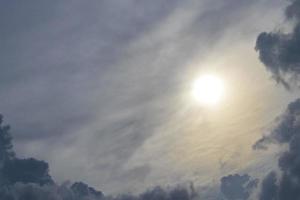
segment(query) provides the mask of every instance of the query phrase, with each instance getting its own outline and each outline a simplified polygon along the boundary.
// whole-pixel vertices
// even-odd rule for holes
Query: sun
[[[195,99],[201,104],[207,106],[213,106],[219,103],[222,99],[224,95],[225,89],[223,80],[216,75],[211,74],[207,74],[201,76],[194,81],[192,85],[192,94],[194,98]]]

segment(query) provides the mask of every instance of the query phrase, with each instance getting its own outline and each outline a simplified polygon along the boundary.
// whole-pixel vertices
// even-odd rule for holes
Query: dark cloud
[[[276,200],[277,198],[278,188],[276,182],[277,181],[276,174],[275,172],[271,172],[265,177],[262,183],[260,196],[259,197],[260,200]]]
[[[266,149],[269,144],[273,143],[287,146],[287,149],[279,156],[278,163],[278,167],[281,173],[271,172],[263,179],[259,196],[259,200],[291,200],[300,199],[300,99],[298,99],[289,104],[285,113],[280,116],[278,124],[276,126],[269,135],[264,136],[254,144],[253,149]],[[299,86],[300,64],[300,0],[291,0],[290,5],[286,8],[285,13],[287,21],[294,23],[292,31],[289,33],[284,33],[280,31],[268,33],[265,32],[260,34],[257,39],[256,46],[256,50],[259,51],[260,60],[264,63],[268,70],[271,71],[276,81],[283,84],[288,89],[292,86]]]
[[[3,117],[0,113],[0,162],[2,162],[2,163],[9,159],[14,158],[15,154],[12,143],[12,138],[9,132],[10,128],[10,126],[6,125],[3,124]]]
[[[138,195],[122,194],[118,195],[115,197],[104,197],[108,199],[105,200],[191,200],[195,198],[195,197],[188,189],[181,187],[177,187],[170,189],[164,189],[160,187],[156,187],[154,188],[146,191]]]
[[[190,200],[191,198],[189,193],[187,189],[183,188],[176,188],[169,191],[167,191],[159,187],[157,187],[144,193],[140,195],[139,199],[144,200]]]
[[[49,168],[48,163],[33,158],[25,159],[20,159],[16,157],[13,150],[12,139],[10,134],[8,125],[3,125],[2,116],[0,114],[0,147],[1,151],[0,170],[0,199],[7,200],[43,200],[47,199],[52,200],[94,200],[103,198],[103,194],[91,187],[81,182],[75,183],[69,187],[65,185],[57,186],[49,174]]]
[[[53,182],[49,174],[48,175],[49,170],[48,163],[31,158],[27,159],[21,159],[15,158],[5,162],[3,169],[4,179],[9,184],[14,184],[18,182],[25,183],[35,183],[41,185],[48,184],[52,184]]]
[[[254,149],[257,149],[266,148],[265,144],[272,143],[277,143],[281,144],[285,143],[289,143],[299,134],[300,122],[299,113],[300,115],[300,99],[297,99],[297,100],[289,104],[286,111],[279,119],[280,121],[276,127],[272,130],[271,134],[263,137],[254,144]]]
[[[81,182],[77,182],[73,184],[72,183],[71,189],[74,193],[76,195],[80,197],[90,196],[94,196],[94,197],[99,199],[103,198],[103,193],[100,191],[95,190],[94,188],[90,187],[86,184]]]
[[[63,185],[60,186],[56,185],[45,185],[43,186],[36,184],[31,183],[27,184],[20,183],[16,183],[16,184],[0,188],[0,198],[6,200],[98,200],[103,199],[103,195],[98,195],[98,193],[102,193],[97,191],[94,193],[79,193],[78,191],[74,192],[69,186]]]
[[[248,175],[243,175],[235,174],[233,175],[226,176],[222,178],[221,179],[221,191],[226,198],[226,199],[231,200],[246,200],[250,197],[251,193],[256,186],[257,186],[258,180],[254,180]]]
[[[281,172],[281,176],[277,175],[273,172],[265,177],[262,183],[262,188],[260,198],[262,200],[274,199],[279,200],[294,200],[300,198],[300,98],[288,105],[286,112],[281,116],[279,123],[269,135],[265,136],[257,142],[254,146],[255,148],[266,147],[267,144],[273,143],[280,144],[284,144],[288,146],[288,150],[281,154],[278,160],[278,166]]]
[[[293,30],[289,33],[284,33],[280,31],[272,32],[270,33],[264,32],[259,35],[256,42],[256,49],[259,53],[260,60],[264,63],[267,68],[272,74],[277,82],[282,83],[286,88],[290,88],[290,83],[298,79],[300,74],[300,14],[299,16],[300,10],[300,0],[292,0],[290,5],[286,10],[286,16],[287,20],[295,23]]]

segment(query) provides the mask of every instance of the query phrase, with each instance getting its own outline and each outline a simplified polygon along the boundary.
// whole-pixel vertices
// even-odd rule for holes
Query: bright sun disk
[[[192,86],[192,94],[195,99],[200,103],[204,105],[210,106],[215,105],[221,101],[224,94],[224,84],[222,80],[218,76],[214,75],[204,75],[195,80]]]

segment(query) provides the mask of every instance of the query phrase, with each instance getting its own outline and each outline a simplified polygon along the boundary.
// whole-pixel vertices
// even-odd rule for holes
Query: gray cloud
[[[277,82],[282,83],[286,88],[290,87],[289,81],[293,82],[299,78],[300,68],[300,61],[299,57],[300,53],[300,22],[299,7],[300,1],[296,0],[292,0],[290,5],[287,8],[285,13],[286,15],[287,21],[290,21],[295,24],[293,29],[290,33],[286,33],[279,31],[268,33],[265,32],[260,34],[257,39],[256,46],[256,50],[259,51],[260,60],[265,64],[267,68],[273,75]]]
[[[279,117],[279,122],[269,135],[265,135],[253,145],[253,149],[267,149],[269,144],[277,144],[288,147],[280,155],[278,161],[278,166],[280,173],[271,172],[263,179],[259,196],[259,200],[285,200],[300,199],[300,175],[299,171],[300,167],[300,156],[299,152],[300,140],[299,134],[300,130],[300,98],[289,104],[284,114]],[[285,16],[288,21],[293,23],[293,28],[291,32],[287,33],[280,31],[267,33],[265,32],[260,34],[257,39],[256,45],[256,49],[259,53],[260,59],[272,74],[277,82],[281,83],[288,89],[293,86],[299,86],[300,61],[299,59],[300,51],[299,47],[300,43],[300,20],[300,0],[292,0],[285,11]]]
[[[280,156],[278,160],[278,166],[283,175],[277,177],[274,172],[270,173],[263,181],[260,197],[261,200],[275,199],[282,200],[289,200],[296,199],[300,198],[300,192],[299,194],[300,186],[300,175],[299,171],[300,165],[299,159],[300,160],[299,148],[300,142],[299,132],[300,128],[300,98],[294,102],[290,103],[285,113],[281,117],[280,123],[277,126],[271,133],[270,135],[265,136],[254,145],[255,147],[259,147],[270,143],[285,144],[288,146],[288,150],[284,152]]]
[[[108,165],[104,173],[119,177],[128,175],[115,175],[121,165],[142,143],[152,129],[142,131],[145,115],[152,107],[147,105],[147,110],[143,108],[145,99],[152,100],[143,96],[153,94],[154,86],[149,85],[148,92],[140,92],[140,81],[134,81],[135,77],[146,76],[146,80],[151,81],[152,77],[147,77],[147,73],[141,72],[137,74],[128,66],[118,63],[124,59],[137,59],[125,57],[129,45],[143,34],[149,31],[169,14],[180,1],[161,1],[154,3],[147,1],[129,1],[94,1],[90,3],[84,3],[80,1],[66,2],[57,1],[50,4],[37,1],[22,3],[16,1],[6,2],[1,8],[3,31],[1,35],[4,42],[3,50],[0,55],[1,65],[1,90],[0,94],[2,101],[1,110],[13,123],[18,124],[14,130],[17,146],[23,151],[27,144],[31,147],[33,141],[43,143],[42,158],[49,156],[54,149],[46,147],[51,143],[65,146],[64,141],[75,146],[76,141],[69,138],[77,138],[80,142],[82,135],[81,129],[85,129],[85,138],[93,143],[93,148],[85,148],[81,153],[90,155],[97,159],[104,154],[105,155],[94,169],[100,170],[103,165]],[[15,101],[10,101],[13,97],[22,97]],[[146,67],[142,66],[138,68],[144,69]],[[147,122],[149,127],[152,122]],[[110,162],[111,157],[115,160]],[[111,151],[111,156],[107,153]]]
[[[10,126],[6,125],[3,125],[3,117],[4,116],[0,115],[0,131],[1,135],[0,140],[0,162],[4,162],[9,159],[14,157],[15,155],[15,154],[12,143],[12,138],[9,132],[10,130]]]
[[[262,183],[262,190],[259,197],[260,200],[274,200],[278,198],[277,195],[278,190],[277,183],[276,184],[277,180],[276,174],[275,172],[271,172],[265,177]]]
[[[249,199],[250,196],[253,191],[257,186],[258,180],[253,180],[249,175],[245,175],[233,174],[235,175],[231,175],[227,176],[221,178],[221,184],[220,188],[226,199],[231,200],[245,200]]]

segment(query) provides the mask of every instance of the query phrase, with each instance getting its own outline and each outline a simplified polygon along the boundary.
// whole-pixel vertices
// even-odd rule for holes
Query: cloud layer
[[[129,190],[140,191],[152,185],[177,183],[190,180],[202,182],[193,175],[201,170],[210,170],[203,179],[220,179],[213,176],[219,168],[219,162],[226,163],[222,169],[228,172],[236,166],[227,162],[227,158],[238,151],[238,144],[225,151],[221,150],[230,139],[227,135],[235,135],[242,139],[251,128],[245,128],[241,133],[239,111],[223,117],[232,121],[218,124],[212,124],[200,120],[205,117],[196,105],[191,109],[188,88],[194,76],[201,70],[212,70],[233,78],[234,82],[248,80],[243,76],[258,77],[251,70],[237,69],[245,64],[241,57],[249,57],[252,46],[242,56],[240,46],[254,38],[249,36],[266,23],[262,20],[262,24],[253,26],[253,21],[261,18],[259,10],[263,10],[271,4],[278,7],[274,1],[220,0],[183,1],[173,0],[122,0],[112,1],[108,0],[87,2],[79,0],[42,2],[35,0],[29,0],[25,3],[12,0],[3,2],[0,7],[1,41],[0,64],[1,68],[0,79],[0,110],[13,127],[16,149],[20,157],[32,156],[41,160],[47,160],[52,167],[52,175],[58,181],[69,179],[73,181],[82,180],[110,192],[117,192]],[[186,153],[181,162],[175,162],[174,157],[176,148]],[[256,113],[252,112],[243,117],[256,118]],[[210,59],[222,63],[216,68],[214,62],[206,61]],[[234,62],[226,62],[233,57],[242,61]],[[256,64],[249,59],[248,66]],[[278,14],[272,10],[270,17]],[[228,127],[226,123],[231,123],[235,126]],[[197,145],[193,137],[199,139]],[[215,162],[205,162],[213,158]],[[172,165],[172,172],[167,166]],[[197,165],[200,159],[201,166]],[[204,134],[208,137],[198,136]]]
[[[151,180],[159,179],[162,174],[167,173],[172,174],[172,180],[178,180],[175,167],[165,159],[174,155],[160,156],[169,151],[158,149],[185,139],[181,136],[172,138],[175,132],[188,132],[190,125],[190,115],[187,121],[182,122],[187,116],[178,117],[178,108],[183,105],[178,104],[179,74],[184,74],[184,66],[196,55],[202,57],[208,51],[213,51],[216,43],[223,43],[221,54],[232,47],[230,38],[239,39],[248,34],[248,27],[255,19],[247,20],[252,12],[257,10],[256,4],[249,1],[232,0],[228,1],[189,1],[185,4],[180,1],[145,1],[124,0],[115,2],[109,1],[95,2],[88,4],[78,0],[68,4],[64,1],[53,1],[49,3],[34,2],[35,7],[26,3],[16,6],[16,1],[11,1],[0,7],[1,14],[0,21],[5,27],[1,32],[5,51],[0,54],[1,69],[0,78],[0,97],[2,101],[0,108],[16,126],[17,147],[22,157],[28,154],[49,160],[60,180],[72,179],[72,183],[59,184],[49,175],[49,165],[44,161],[33,158],[19,158],[15,156],[7,126],[1,126],[0,149],[1,167],[0,171],[2,183],[1,190],[2,198],[12,200],[38,200],[47,198],[51,200],[94,200],[98,199],[123,200],[172,200],[209,199],[243,200],[250,199],[260,186],[258,180],[247,175],[234,174],[223,177],[210,187],[199,189],[186,187],[154,188],[135,195],[123,194],[110,197],[82,182],[75,181],[82,178],[94,185],[116,191],[123,187],[141,187],[156,165],[157,174]],[[291,103],[278,126],[269,136],[265,136],[255,144],[255,149],[264,149],[271,143],[288,145],[290,149],[280,157],[279,166],[282,175],[272,172],[260,181],[261,187],[259,194],[261,200],[281,198],[285,195],[293,195],[298,197],[298,157],[297,153],[299,125],[299,102]],[[286,12],[287,19],[296,23],[291,33],[276,32],[260,34],[257,40],[256,48],[259,52],[261,60],[272,73],[276,80],[288,88],[298,80],[299,70],[299,1],[292,1]],[[221,135],[209,135],[211,127],[209,123],[201,127],[206,136],[200,136],[204,143],[214,143],[212,149],[223,144]],[[187,163],[181,163],[184,167],[181,172],[193,177],[195,169],[189,171]],[[146,140],[155,147],[153,151],[142,152]],[[212,150],[200,166],[207,164],[216,153]],[[148,140],[158,130],[163,139]],[[216,159],[223,169],[230,165],[226,161]],[[190,143],[180,146],[181,153],[188,148]],[[229,138],[232,131],[227,122],[226,126]],[[174,122],[167,125],[173,128],[169,133],[165,124],[169,122]],[[220,57],[212,53],[213,61]],[[157,181],[166,182],[167,177]],[[10,24],[5,20],[10,15]],[[170,121],[172,117],[179,118],[175,121]],[[165,139],[165,131],[170,136]],[[168,144],[173,138],[176,142]],[[237,19],[243,21],[238,25]],[[248,127],[250,122],[245,119]],[[219,138],[221,143],[215,143]],[[194,160],[192,156],[186,159]]]
[[[251,193],[257,186],[257,180],[253,180],[247,175],[239,175],[237,174],[224,177],[220,180],[220,190],[218,189],[211,192],[203,189],[196,190],[191,182],[190,187],[181,187],[183,186],[164,188],[157,186],[152,189],[147,190],[137,195],[133,195],[126,193],[113,196],[107,196],[93,188],[82,182],[78,182],[72,183],[68,182],[58,185],[52,178],[49,173],[49,168],[48,163],[33,158],[19,159],[14,153],[12,142],[12,138],[9,131],[9,126],[3,124],[2,115],[0,115],[0,131],[1,151],[0,174],[0,199],[7,200],[92,200],[189,200],[205,198],[206,200],[223,198],[230,200],[244,200],[248,199]]]

